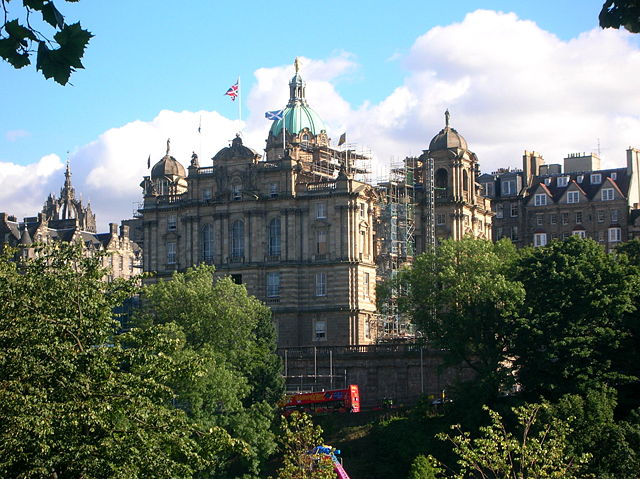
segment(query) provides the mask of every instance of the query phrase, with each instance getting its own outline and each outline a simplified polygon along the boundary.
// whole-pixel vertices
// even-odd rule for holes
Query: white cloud
[[[405,82],[392,88],[381,102],[352,105],[336,91],[335,84],[359,68],[349,53],[340,53],[327,59],[301,59],[309,103],[325,121],[334,141],[346,130],[349,141],[371,148],[376,157],[375,172],[381,172],[390,159],[419,154],[444,124],[443,110],[450,109],[453,126],[466,137],[470,148],[478,154],[484,172],[504,166],[519,167],[524,149],[541,152],[548,163],[559,163],[567,153],[594,150],[600,140],[604,167],[624,165],[624,151],[628,145],[640,146],[640,97],[637,93],[637,80],[640,76],[640,50],[633,46],[626,31],[594,30],[566,42],[529,21],[518,19],[516,15],[480,10],[467,15],[461,23],[433,28],[418,38],[400,61],[385,63],[390,68],[406,68]],[[146,164],[149,154],[153,164],[164,155],[167,138],[171,138],[171,154],[187,167],[192,151],[199,153],[201,166],[210,165],[210,158],[242,129],[244,143],[262,153],[270,124],[264,117],[265,111],[283,108],[288,99],[288,81],[294,73],[293,65],[260,68],[255,71],[255,83],[243,98],[250,115],[242,122],[224,117],[216,112],[162,111],[151,121],[134,121],[106,132],[71,154],[75,189],[91,200],[100,227],[131,215],[133,203],[141,200],[140,180],[147,173]],[[63,182],[59,157],[51,155],[28,167],[0,163],[1,201],[8,212],[35,215],[49,191],[57,191]],[[196,134],[201,117],[202,135]]]
[[[0,162],[0,211],[15,215],[19,218],[35,215],[42,207],[49,193],[56,191],[60,187],[55,184],[56,172],[62,172],[64,166],[60,158],[54,154],[43,156],[37,163],[25,166],[7,162]],[[63,175],[59,175],[61,185],[64,180]]]

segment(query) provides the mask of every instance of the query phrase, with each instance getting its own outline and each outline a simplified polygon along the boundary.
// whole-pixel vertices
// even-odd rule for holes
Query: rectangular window
[[[436,217],[436,221],[437,225],[444,225],[445,223],[445,214],[437,214]]]
[[[610,174],[610,178],[613,180],[616,180],[617,178],[617,172],[613,172]]]
[[[363,218],[365,217],[366,207],[367,206],[363,203],[360,203],[359,206],[360,217]]]
[[[512,195],[516,194],[515,189],[515,180],[510,180],[506,181],[502,181],[501,184],[501,195]]]
[[[319,219],[324,219],[327,217],[326,212],[326,203],[322,202],[316,204],[316,218]]]
[[[601,197],[602,201],[609,201],[614,200],[614,192],[613,188],[603,188],[601,191]]]
[[[538,215],[536,215],[536,224],[540,226],[544,224],[544,215],[540,214]]]
[[[537,206],[543,206],[547,205],[547,195],[543,193],[541,194],[536,194],[534,198],[534,205]]]
[[[518,226],[512,226],[511,231],[511,239],[512,241],[516,241],[519,239]]]
[[[550,224],[556,224],[557,222],[557,214],[551,214],[550,217]]]
[[[568,179],[570,178],[563,176],[557,178],[557,186],[560,187],[566,187],[568,183]]]
[[[327,253],[327,232],[324,230],[319,230],[316,234],[316,254],[323,255]]]
[[[272,298],[280,296],[280,272],[268,272],[267,275],[267,297]]]
[[[176,264],[176,243],[174,242],[167,242],[166,244],[167,258],[167,264]]]
[[[270,196],[271,198],[275,198],[278,197],[279,193],[279,187],[278,183],[271,183],[270,186]]]
[[[518,217],[519,213],[519,204],[517,203],[511,203],[511,217]]]
[[[494,195],[494,183],[490,182],[489,183],[485,183],[484,186],[485,196],[493,197]]]
[[[599,174],[591,174],[590,176],[590,180],[592,184],[600,184],[601,182],[601,174],[597,173]]]
[[[498,240],[502,238],[503,236],[503,228],[501,227],[497,227],[496,230],[496,240]]]
[[[610,215],[611,219],[611,223],[618,223],[619,219],[618,216],[618,210],[611,210]]]
[[[496,218],[503,218],[503,212],[504,208],[503,204],[497,204],[496,207]]]
[[[584,179],[584,175],[578,175],[577,178],[577,183],[581,184],[582,183]]]
[[[371,326],[369,318],[367,317],[364,322],[365,337],[366,339],[370,339],[371,337]]]
[[[597,210],[597,222],[599,223],[603,223],[605,219],[605,211],[603,210]]]
[[[315,296],[326,296],[327,292],[326,273],[322,272],[315,274]]]
[[[241,285],[242,283],[242,274],[231,274],[230,276],[232,281],[236,284]]]
[[[167,230],[170,231],[175,231],[177,227],[177,220],[175,215],[169,215],[167,221]]]
[[[534,234],[534,246],[537,247],[545,246],[547,243],[547,234],[545,233],[538,233]]]
[[[314,322],[314,338],[313,336],[314,341],[325,341],[326,339],[326,321],[317,319]]]
[[[621,228],[617,227],[613,227],[615,228],[609,228],[608,231],[608,238],[609,242],[620,242],[621,240]]]
[[[578,224],[582,224],[583,218],[582,212],[580,211],[575,213],[575,223]]]
[[[202,198],[204,201],[211,200],[212,196],[212,190],[209,188],[205,188],[202,192]]]
[[[569,191],[567,194],[567,203],[579,203],[579,192],[577,191]]]
[[[242,194],[241,185],[237,184],[233,185],[232,192],[232,196],[234,201],[238,201],[242,199]]]
[[[370,295],[370,273],[366,272],[365,274],[364,272],[364,297],[369,299]]]
[[[572,232],[572,235],[578,236],[582,238],[585,238],[586,236],[586,232],[583,230],[577,230]]]
[[[565,225],[569,223],[568,219],[569,217],[568,213],[561,213],[561,221],[563,225]]]

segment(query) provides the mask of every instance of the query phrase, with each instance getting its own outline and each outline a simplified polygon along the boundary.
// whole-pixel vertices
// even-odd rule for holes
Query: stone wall
[[[357,384],[360,390],[361,402],[364,407],[373,407],[381,405],[384,399],[392,399],[395,404],[414,404],[421,396],[430,395],[437,397],[451,385],[462,379],[468,379],[473,375],[468,368],[456,367],[443,368],[443,352],[418,344],[384,344],[359,346],[284,348],[277,350],[283,361],[284,373],[288,391],[315,391],[325,389],[340,389],[350,384]]]

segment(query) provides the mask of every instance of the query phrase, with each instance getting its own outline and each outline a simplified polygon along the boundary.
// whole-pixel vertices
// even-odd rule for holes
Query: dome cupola
[[[308,104],[306,98],[306,84],[299,73],[300,63],[297,57],[294,63],[295,69],[295,74],[289,82],[290,96],[289,101],[283,112],[283,119],[275,120],[271,126],[270,133],[275,136],[282,135],[283,123],[287,133],[296,135],[306,128],[314,136],[322,132],[326,132],[326,126],[320,117]]]
[[[455,129],[450,127],[450,114],[448,110],[445,111],[445,126],[431,141],[429,147],[429,151],[434,151],[452,149],[458,149],[467,150],[467,143],[463,136],[458,133]]]
[[[169,154],[170,148],[170,138],[167,141],[167,147],[165,156],[152,167],[151,172],[151,177],[152,179],[168,177],[170,178],[177,177],[186,177],[186,172],[184,166]]]

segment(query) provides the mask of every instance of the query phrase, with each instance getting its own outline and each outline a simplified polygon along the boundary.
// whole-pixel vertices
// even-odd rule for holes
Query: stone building
[[[430,200],[428,196],[430,182],[433,182],[435,204],[432,218],[436,241],[449,238],[459,240],[466,236],[477,238],[491,238],[492,220],[494,214],[491,208],[491,200],[485,197],[477,179],[479,172],[479,163],[476,154],[469,150],[467,143],[463,136],[450,126],[450,118],[448,110],[445,114],[445,126],[431,141],[428,149],[418,158],[416,175],[424,186],[416,191],[416,249],[418,253],[426,251],[429,245],[429,215]]]
[[[34,256],[36,244],[53,241],[76,242],[82,244],[86,254],[105,250],[108,254],[103,259],[103,265],[110,270],[108,279],[119,278],[129,278],[141,272],[141,249],[129,239],[128,226],[123,224],[118,232],[118,225],[111,223],[109,233],[96,233],[96,221],[90,205],[84,206],[81,199],[77,198],[71,182],[71,171],[68,163],[65,172],[65,182],[58,199],[53,193],[49,195],[41,212],[36,217],[27,217],[20,223],[15,216],[0,212],[0,243],[19,248],[23,256]]]
[[[494,240],[509,236],[518,246],[542,246],[555,239],[565,239],[571,235],[577,235],[594,239],[610,250],[620,243],[636,236],[637,211],[640,198],[640,150],[629,148],[626,153],[627,168],[600,169],[600,157],[594,154],[573,154],[564,159],[564,173],[560,165],[545,165],[543,159],[535,153],[525,152],[523,159],[523,169],[514,171],[499,171],[491,175],[483,175],[480,179],[486,195],[493,200],[496,213],[494,232]]]
[[[290,98],[281,118],[273,122],[268,135],[265,158],[244,144],[240,135],[214,156],[210,165],[202,166],[194,153],[188,171],[168,152],[142,181],[144,201],[141,211],[144,235],[144,269],[162,278],[201,262],[215,265],[219,273],[230,276],[271,307],[278,332],[279,346],[369,344],[376,340],[374,327],[376,266],[373,249],[373,218],[377,195],[374,187],[355,179],[358,156],[351,151],[332,148],[323,122],[308,104],[305,95],[305,83],[297,70],[289,84]]]

